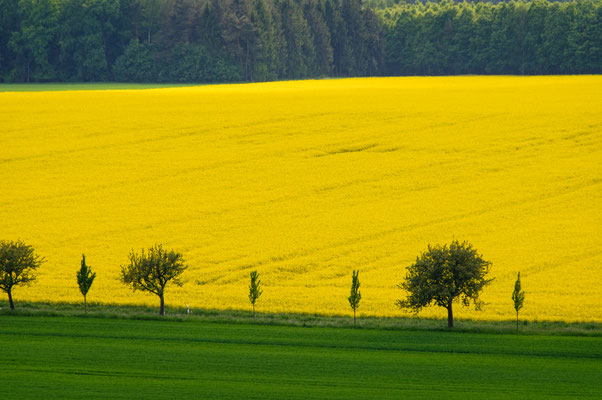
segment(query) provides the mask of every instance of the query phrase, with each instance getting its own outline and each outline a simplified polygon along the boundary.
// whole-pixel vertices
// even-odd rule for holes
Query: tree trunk
[[[356,311],[354,308],[354,327],[356,324]]]
[[[12,296],[12,291],[9,289],[7,293],[8,293],[9,305],[11,310],[14,310],[15,308]]]
[[[161,315],[165,315],[164,295],[162,294],[159,295],[160,299],[160,310],[159,314]]]
[[[454,324],[453,319],[453,314],[452,303],[450,302],[447,308],[448,312],[448,328],[453,328]]]
[[[84,295],[85,313],[86,312],[87,314],[87,304],[86,295]]]
[[[254,319],[256,315],[255,312],[255,306],[253,303],[253,317]]]
[[[519,325],[519,313],[517,310],[516,325],[516,329],[518,333]]]

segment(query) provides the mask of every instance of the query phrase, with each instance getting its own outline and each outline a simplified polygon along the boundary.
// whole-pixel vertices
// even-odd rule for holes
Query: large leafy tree
[[[428,250],[421,254],[412,265],[408,267],[406,278],[398,287],[407,292],[407,298],[397,301],[397,305],[401,308],[417,312],[423,308],[433,304],[448,309],[448,327],[452,328],[454,324],[453,317],[453,303],[460,299],[463,305],[468,306],[472,302],[478,310],[483,303],[479,300],[480,291],[493,280],[485,277],[489,271],[491,263],[487,261],[467,242],[460,242],[456,240],[448,246],[428,246]]]
[[[34,252],[34,248],[21,241],[0,241],[0,289],[7,293],[11,310],[15,308],[12,295],[13,288],[18,285],[27,285],[35,280],[35,272],[44,260]]]
[[[162,245],[156,245],[145,252],[143,249],[139,255],[133,251],[129,254],[129,263],[121,268],[121,282],[132,287],[133,291],[145,291],[157,295],[160,299],[160,315],[165,315],[164,294],[166,286],[170,281],[177,285],[181,286],[180,277],[187,268],[184,262],[182,254],[177,252],[164,250]]]

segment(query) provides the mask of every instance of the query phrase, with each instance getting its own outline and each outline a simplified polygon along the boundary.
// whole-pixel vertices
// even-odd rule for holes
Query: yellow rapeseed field
[[[493,265],[490,273],[496,280],[483,293],[483,311],[456,307],[456,317],[497,320],[514,318],[511,295],[518,270],[527,296],[522,316],[533,320],[602,321],[602,76],[559,77],[470,77],[349,79],[133,90],[0,93],[0,240],[24,239],[46,258],[34,286],[14,289],[15,302],[30,300],[81,301],[75,278],[82,252],[98,275],[87,301],[159,304],[153,295],[132,292],[117,281],[121,265],[127,262],[128,251],[160,243],[184,253],[189,266],[183,287],[167,287],[166,303],[173,306],[248,309],[247,290],[249,272],[257,268],[265,286],[257,310],[351,315],[347,301],[353,268],[360,270],[362,296],[360,315],[403,316],[393,303],[403,295],[396,286],[405,275],[405,269],[428,244],[447,243],[454,239],[469,240]],[[419,315],[443,317],[446,310],[432,308]]]

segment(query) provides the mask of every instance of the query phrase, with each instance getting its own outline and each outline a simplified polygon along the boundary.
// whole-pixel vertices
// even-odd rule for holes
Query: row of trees
[[[196,82],[261,81],[331,76],[496,74],[541,74],[602,73],[602,2],[596,0],[493,2],[418,2],[343,0],[0,0],[0,82],[61,81]]]
[[[100,81],[104,80],[186,82],[254,81],[313,77],[374,75],[381,72],[384,59],[384,41],[379,20],[372,10],[363,6],[361,0],[0,0],[0,77],[7,81]]]
[[[583,0],[560,2],[542,0],[492,3],[474,2],[455,3],[450,0],[437,3],[420,3],[399,5],[382,13],[386,26],[386,74],[395,75],[515,74],[541,74],[602,73],[602,2],[595,0]]]
[[[419,312],[422,308],[434,305],[446,308],[448,312],[448,327],[453,328],[453,305],[458,299],[467,307],[472,302],[478,310],[482,304],[479,298],[482,289],[493,280],[485,278],[492,263],[487,261],[467,242],[452,241],[451,245],[428,247],[407,270],[405,280],[397,286],[408,293],[407,298],[396,301],[401,309]],[[181,253],[165,250],[160,244],[143,251],[139,254],[132,251],[129,255],[129,263],[121,267],[120,281],[135,290],[139,290],[158,295],[160,302],[160,315],[165,315],[165,290],[168,283],[183,285],[180,279],[187,267]],[[0,242],[0,288],[8,294],[10,307],[14,309],[12,290],[14,286],[31,283],[35,278],[34,272],[41,264],[43,259],[36,255],[32,247],[22,242]],[[85,255],[82,255],[81,267],[76,273],[77,282],[84,299],[84,304],[87,312],[86,297],[97,274],[86,263]],[[356,324],[356,315],[362,296],[360,291],[359,270],[353,270],[351,289],[348,299]],[[254,318],[256,302],[263,293],[258,271],[251,271],[248,298],[252,306]],[[518,314],[524,303],[525,295],[521,288],[519,273],[512,296],[517,318],[518,331]]]

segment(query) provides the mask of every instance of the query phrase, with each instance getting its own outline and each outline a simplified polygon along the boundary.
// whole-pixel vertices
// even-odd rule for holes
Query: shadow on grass
[[[391,317],[360,317],[354,326],[352,316],[328,316],[317,314],[283,313],[258,313],[254,319],[252,311],[237,310],[191,309],[189,314],[186,308],[166,307],[166,316],[158,316],[158,307],[134,305],[124,305],[100,303],[88,303],[88,313],[84,312],[82,304],[77,303],[29,302],[19,302],[14,310],[10,310],[6,301],[0,301],[0,315],[67,317],[148,320],[155,320],[181,322],[192,321],[223,323],[309,327],[323,327],[353,329],[451,331],[447,327],[447,320],[423,318],[413,316]],[[602,337],[602,324],[594,322],[532,321],[521,321],[517,333],[515,321],[480,321],[465,319],[455,320],[454,332],[540,335],[593,336]]]

